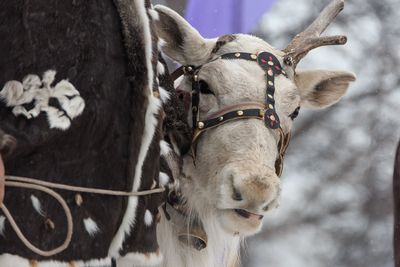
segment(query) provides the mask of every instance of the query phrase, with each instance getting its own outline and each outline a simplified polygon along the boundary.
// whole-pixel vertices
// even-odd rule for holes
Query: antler
[[[322,46],[331,45],[344,45],[347,41],[347,37],[342,35],[338,36],[330,36],[322,37],[320,36],[328,26],[344,8],[344,0],[334,0],[328,5],[327,5],[321,13],[308,28],[296,36],[283,51],[286,53],[284,60],[285,64],[296,68],[297,63],[310,51],[315,48]]]

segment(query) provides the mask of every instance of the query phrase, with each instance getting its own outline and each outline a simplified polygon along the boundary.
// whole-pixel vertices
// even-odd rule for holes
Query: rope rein
[[[55,199],[62,207],[66,216],[67,226],[67,232],[65,240],[59,247],[46,251],[40,249],[32,244],[24,235],[4,203],[1,207],[1,209],[10,224],[10,225],[24,245],[33,252],[41,256],[48,257],[55,255],[67,249],[71,241],[73,233],[73,224],[72,213],[65,200],[62,196],[52,189],[57,189],[75,192],[89,193],[122,197],[120,196],[130,197],[134,196],[137,197],[165,192],[165,187],[135,192],[129,192],[114,190],[110,190],[73,186],[43,181],[31,178],[15,176],[5,176],[5,187],[13,187],[37,190],[46,193]]]

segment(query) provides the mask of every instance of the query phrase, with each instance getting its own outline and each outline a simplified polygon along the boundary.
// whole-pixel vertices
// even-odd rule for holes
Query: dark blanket
[[[159,164],[159,142],[162,134],[160,122],[150,133],[146,131],[146,111],[149,105],[149,92],[157,90],[157,83],[151,88],[146,62],[143,23],[136,9],[121,10],[120,1],[104,0],[87,0],[83,1],[67,0],[50,1],[46,0],[27,1],[15,0],[0,2],[0,89],[4,86],[0,109],[0,129],[16,138],[18,144],[13,153],[5,160],[6,174],[24,176],[65,184],[128,191],[132,190],[136,168],[142,169],[139,191],[158,186]],[[51,258],[64,261],[108,258],[110,246],[120,228],[127,210],[128,198],[59,191],[71,208],[74,219],[74,233],[70,248]],[[23,189],[7,188],[4,202],[10,210],[30,242],[43,249],[48,250],[60,245],[66,234],[65,218],[59,205],[51,198],[39,192]],[[162,193],[139,198],[130,233],[124,235],[120,251],[114,257],[122,256],[129,252],[145,253],[158,252],[154,223],[148,224],[143,221],[147,212],[147,220],[157,217],[157,209],[162,200]],[[9,253],[36,260],[44,259],[24,247],[6,221],[0,239],[0,254]],[[145,155],[143,165],[138,159],[144,135],[148,135],[152,143],[144,149]],[[152,66],[155,74],[158,53],[152,52]],[[156,50],[157,39],[153,36],[151,49]],[[86,225],[89,219],[95,223],[95,228]],[[133,21],[124,21],[123,13],[129,18]]]

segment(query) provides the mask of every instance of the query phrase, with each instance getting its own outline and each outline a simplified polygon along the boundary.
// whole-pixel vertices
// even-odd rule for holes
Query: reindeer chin
[[[220,221],[223,229],[229,233],[235,235],[239,235],[244,237],[253,235],[257,233],[261,230],[263,221],[263,215],[251,213],[245,210],[230,209],[228,210],[221,210]]]

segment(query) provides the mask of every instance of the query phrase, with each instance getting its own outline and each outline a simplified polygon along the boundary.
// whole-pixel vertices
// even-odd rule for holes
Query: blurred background
[[[358,78],[351,86],[348,93],[340,103],[323,111],[302,110],[295,122],[293,139],[288,149],[282,178],[283,186],[281,206],[266,216],[263,231],[252,238],[248,238],[242,252],[243,266],[248,267],[389,267],[393,266],[392,236],[393,228],[392,177],[395,148],[400,135],[399,105],[400,101],[400,3],[396,0],[352,0],[347,2],[344,10],[328,29],[326,34],[346,34],[349,42],[344,46],[318,48],[310,53],[297,68],[320,68],[343,69],[355,72]],[[216,37],[221,34],[244,32],[255,34],[277,48],[283,49],[294,35],[304,29],[330,1],[325,0],[162,0],[152,0],[171,7],[183,15],[206,37]]]

